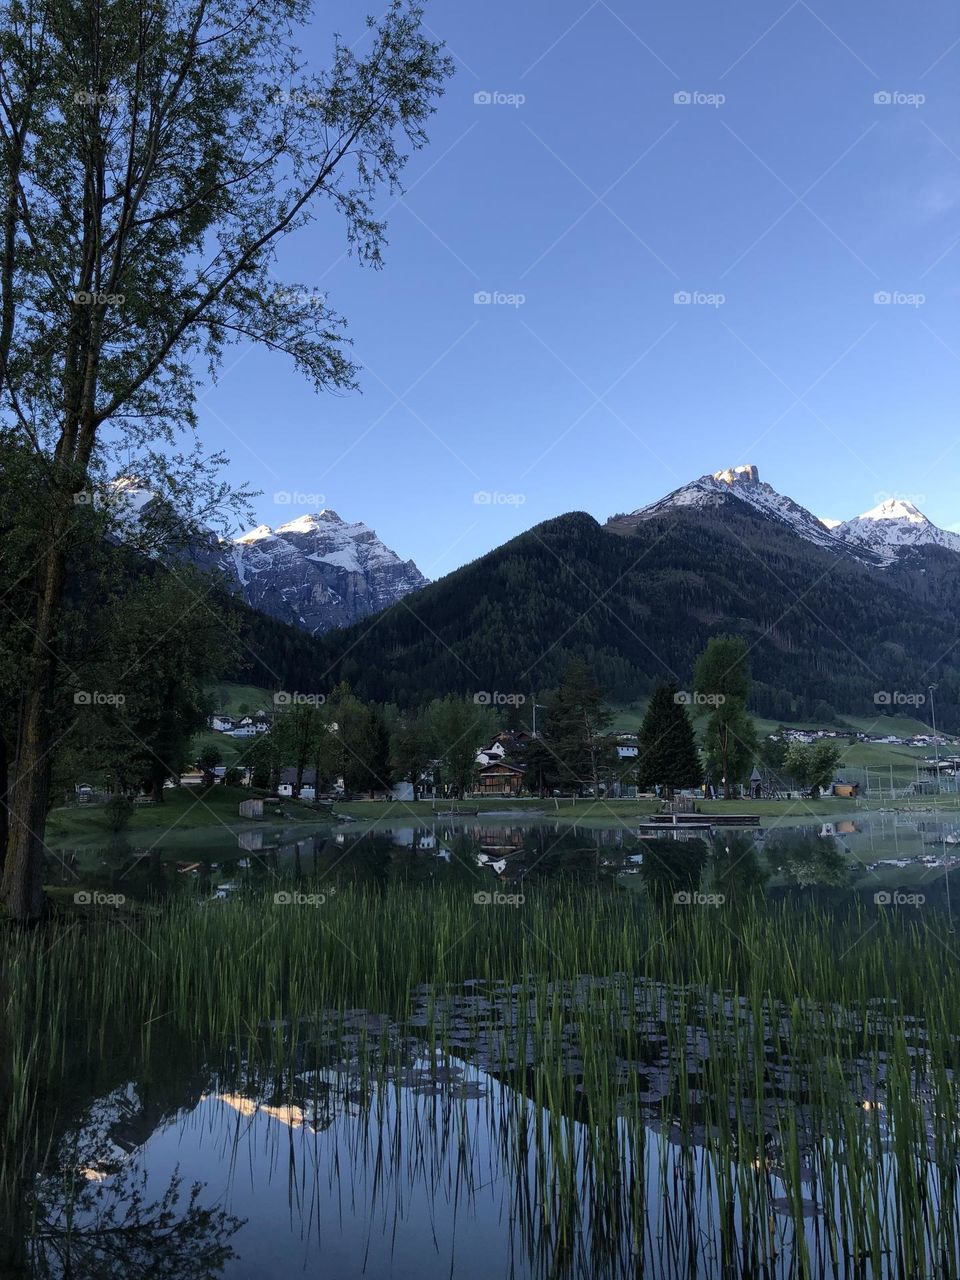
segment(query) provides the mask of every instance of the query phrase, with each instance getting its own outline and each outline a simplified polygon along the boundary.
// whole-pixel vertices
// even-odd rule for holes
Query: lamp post
[[[940,772],[939,749],[936,723],[934,694],[938,684],[927,685],[931,701],[931,709],[933,736],[934,740],[935,760],[937,787],[938,796],[940,792]]]
[[[934,741],[937,784],[937,794],[940,795],[940,771],[939,750],[936,725],[934,693],[938,686],[931,683],[928,687],[931,700],[931,712]],[[946,860],[945,842],[941,828],[941,839],[944,852],[944,878],[948,910],[949,930],[952,934],[954,930],[952,918],[951,889]]]
[[[544,704],[537,704],[534,699],[532,703],[533,714],[532,727],[532,735],[535,739],[537,736],[536,713],[537,709],[546,709]]]

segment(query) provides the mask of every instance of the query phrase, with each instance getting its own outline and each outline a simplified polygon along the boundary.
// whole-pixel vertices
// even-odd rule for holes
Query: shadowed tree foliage
[[[601,776],[613,767],[616,758],[614,745],[603,736],[612,721],[612,713],[594,676],[586,662],[576,657],[567,666],[561,686],[548,700],[543,729],[544,744],[555,763],[555,776],[560,787],[575,790],[588,783],[598,795]]]
[[[833,780],[842,754],[841,750],[834,742],[820,741],[812,743],[792,742],[786,752],[783,765],[784,772],[795,779],[803,787],[809,788],[812,797],[818,797],[822,789],[829,787]]]
[[[395,725],[391,738],[391,765],[394,776],[398,781],[408,781],[411,785],[415,802],[420,798],[424,777],[431,765],[435,755],[435,746],[428,719],[424,714],[411,712],[404,715]]]
[[[660,905],[673,905],[677,894],[691,894],[698,890],[707,861],[707,844],[699,837],[677,839],[665,838],[640,841],[642,860],[640,867],[642,881],[650,897]]]
[[[658,785],[663,786],[669,795],[673,789],[697,786],[702,781],[703,773],[693,727],[685,704],[675,684],[659,683],[653,693],[638,734],[637,782],[642,789],[650,789]]]
[[[708,773],[721,784],[726,798],[733,797],[735,786],[749,777],[757,754],[758,743],[755,729],[746,709],[751,687],[746,645],[741,638],[729,635],[719,635],[711,638],[696,664],[694,671],[695,696],[702,701],[696,704],[711,707],[704,734]]]
[[[479,750],[489,744],[497,728],[496,718],[487,706],[477,704],[472,698],[450,695],[431,704],[426,713],[431,733],[440,761],[441,780],[455,798],[462,798],[474,780],[477,769],[476,757]]]
[[[85,528],[81,515],[119,470],[156,490],[178,510],[222,508],[230,496],[215,480],[216,465],[182,430],[192,431],[198,378],[217,367],[231,342],[254,342],[286,354],[317,389],[353,387],[355,370],[344,349],[341,319],[316,289],[280,285],[273,273],[277,246],[287,235],[310,224],[324,203],[340,218],[349,248],[364,262],[380,265],[385,226],[374,210],[377,193],[397,186],[406,158],[403,148],[425,144],[425,125],[452,65],[426,34],[416,4],[393,0],[358,45],[335,40],[329,67],[318,75],[307,72],[295,39],[311,10],[298,0],[264,0],[254,6],[232,0],[114,0],[82,6],[0,0],[0,182],[4,225],[0,245],[0,437],[29,452],[36,466],[37,530],[25,617],[28,627],[10,813],[11,831],[0,894],[9,915],[34,918],[42,909],[41,872],[62,611],[75,551]]]

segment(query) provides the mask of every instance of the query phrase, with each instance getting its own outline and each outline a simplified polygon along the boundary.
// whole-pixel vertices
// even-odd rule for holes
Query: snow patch
[[[275,536],[272,529],[268,525],[262,524],[247,533],[236,538],[235,542],[241,545],[251,545],[258,542],[271,539]]]

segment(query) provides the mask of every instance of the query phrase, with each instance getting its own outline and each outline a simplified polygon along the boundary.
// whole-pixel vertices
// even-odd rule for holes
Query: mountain
[[[579,511],[545,522],[433,584],[385,547],[369,528],[324,511],[226,541],[209,536],[193,552],[197,564],[220,570],[250,611],[257,639],[248,646],[293,687],[326,691],[343,678],[363,697],[410,707],[449,693],[521,695],[528,701],[557,685],[571,656],[585,657],[612,699],[628,704],[648,693],[658,679],[669,678],[688,689],[695,660],[711,636],[726,631],[745,638],[753,671],[753,710],[772,719],[830,718],[834,713],[874,717],[908,699],[920,707],[929,682],[939,681],[938,718],[948,730],[960,729],[960,648],[960,557],[954,538],[902,503],[832,528],[761,480],[751,465],[702,476],[652,504],[600,523]]]
[[[318,638],[330,682],[346,678],[361,695],[408,706],[447,692],[538,695],[559,683],[565,663],[574,655],[584,656],[611,697],[627,703],[649,692],[658,678],[672,678],[688,689],[694,662],[710,637],[722,631],[740,635],[747,642],[754,681],[753,710],[774,719],[827,718],[835,713],[867,716],[938,679],[945,728],[952,728],[960,687],[955,641],[960,615],[960,556],[937,545],[926,549],[926,573],[917,573],[915,563],[886,565],[872,551],[813,527],[814,518],[749,474],[733,472],[696,481],[657,504],[601,525],[589,515],[574,512],[543,523],[362,624]]]
[[[391,605],[428,582],[412,560],[404,561],[378,539],[374,531],[362,523],[347,523],[334,511],[326,509],[312,515],[303,515],[274,529],[263,524],[236,539],[217,543],[214,561],[250,606],[315,634],[356,621]]]
[[[228,587],[255,610],[314,634],[344,626],[385,608],[428,583],[412,559],[404,562],[363,523],[348,523],[330,508],[298,517],[274,529],[264,524],[235,539],[221,538],[208,528],[199,528],[178,518],[153,492],[128,479],[113,485],[111,500],[116,518],[128,541],[149,550],[155,523],[164,535],[158,540],[166,558],[184,558],[202,569],[222,574]]]
[[[678,507],[698,509],[721,508],[731,501],[743,503],[764,517],[785,525],[799,535],[819,545],[839,551],[844,551],[827,525],[791,499],[759,479],[757,466],[749,464],[727,469],[703,476],[671,492],[664,497],[625,516],[614,519],[629,521],[654,517]]]
[[[617,527],[630,527],[635,521],[658,516],[677,508],[722,509],[730,503],[744,504],[766,518],[788,527],[800,536],[839,555],[855,558],[868,565],[887,566],[898,563],[903,553],[930,547],[939,547],[960,553],[960,535],[938,528],[908,500],[889,499],[851,520],[820,519],[796,502],[761,480],[755,465],[743,465],[708,474],[627,515],[615,517],[611,523]]]
[[[960,553],[960,535],[938,528],[911,502],[899,499],[888,499],[858,517],[838,524],[833,531],[838,537],[866,548],[878,555],[886,562],[894,562],[903,550],[931,546],[941,547]]]

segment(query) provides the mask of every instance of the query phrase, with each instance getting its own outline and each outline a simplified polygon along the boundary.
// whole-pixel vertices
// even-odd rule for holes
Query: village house
[[[506,749],[500,741],[495,740],[491,746],[478,752],[476,756],[476,763],[481,766],[485,766],[498,761],[502,761],[506,754]]]
[[[229,736],[240,738],[252,737],[269,731],[270,723],[266,719],[245,717],[231,730],[228,730]]]
[[[525,770],[521,767],[513,766],[500,761],[494,761],[480,768],[474,790],[474,794],[486,796],[516,796],[522,788]]]
[[[300,791],[296,792],[297,769],[292,766],[281,768],[279,785],[277,789],[279,797],[290,798],[297,798],[311,801],[316,799],[316,770],[311,768],[305,768],[302,774]]]

